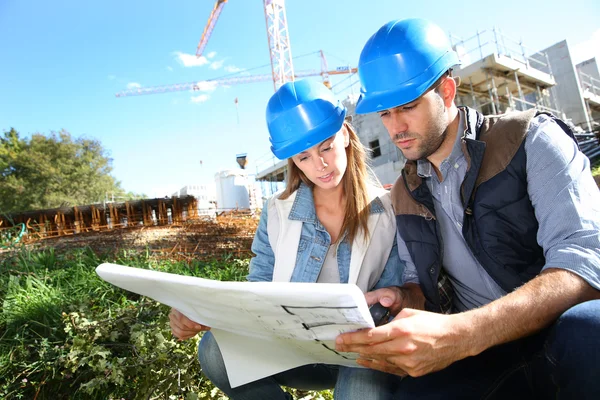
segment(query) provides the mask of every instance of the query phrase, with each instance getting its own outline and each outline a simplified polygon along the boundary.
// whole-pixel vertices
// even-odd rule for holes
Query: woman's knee
[[[227,374],[221,353],[221,352],[215,339],[211,332],[206,332],[203,336],[198,346],[198,359],[203,372],[217,387],[229,386]]]

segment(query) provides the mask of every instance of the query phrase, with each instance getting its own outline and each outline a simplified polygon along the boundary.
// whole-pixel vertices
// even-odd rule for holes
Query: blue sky
[[[126,190],[157,196],[168,194],[187,184],[204,184],[214,182],[214,174],[221,169],[236,168],[235,154],[248,153],[250,171],[255,171],[255,161],[269,153],[268,136],[264,119],[264,108],[274,89],[271,82],[212,88],[202,93],[183,92],[116,98],[115,93],[137,85],[150,86],[197,81],[225,76],[231,71],[261,67],[247,73],[270,74],[268,49],[262,0],[228,0],[206,49],[204,62],[189,64],[215,1],[211,0],[160,1],[156,0],[53,1],[0,0],[0,55],[0,130],[6,131],[13,127],[24,135],[67,129],[72,135],[99,139],[113,159],[114,175]],[[500,2],[464,1],[459,2],[380,0],[361,1],[309,0],[287,0],[286,5],[292,53],[294,57],[325,50],[331,70],[339,65],[356,65],[362,46],[377,29],[389,20],[410,17],[429,18],[454,35],[470,38],[477,30],[499,27],[506,35],[522,41],[530,48],[539,50],[567,38],[576,62],[600,53],[600,2],[594,0],[548,1],[542,2],[505,0]],[[316,53],[294,60],[296,70],[321,68]],[[333,80],[339,91],[350,81],[339,83],[346,75]],[[239,124],[234,102],[238,98]],[[343,98],[350,90],[344,90],[338,95]]]

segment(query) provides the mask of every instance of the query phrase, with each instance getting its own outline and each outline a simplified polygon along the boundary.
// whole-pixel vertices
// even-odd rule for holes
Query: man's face
[[[413,102],[391,109],[379,112],[380,117],[392,140],[408,160],[418,160],[427,158],[438,150],[445,138],[448,125],[446,114],[446,108],[443,98],[434,90],[430,90]]]

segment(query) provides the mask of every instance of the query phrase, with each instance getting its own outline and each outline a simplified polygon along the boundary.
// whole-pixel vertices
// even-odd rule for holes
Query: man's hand
[[[195,323],[177,310],[172,308],[169,314],[170,325],[173,336],[180,340],[185,340],[190,338],[202,331],[210,330],[210,327]]]
[[[388,324],[375,328],[340,335],[336,340],[336,350],[341,351],[359,353],[358,364],[370,368],[402,376],[409,375],[415,377],[420,376],[443,369],[454,362],[470,355],[468,346],[469,340],[465,336],[467,330],[463,326],[460,314],[450,315],[439,314],[405,308]]]
[[[405,307],[409,308],[420,309],[424,309],[424,297],[418,284],[408,284],[403,287],[390,287],[378,289],[370,292],[365,293],[365,298],[368,305],[370,306],[378,302],[390,310],[391,315],[395,316]]]

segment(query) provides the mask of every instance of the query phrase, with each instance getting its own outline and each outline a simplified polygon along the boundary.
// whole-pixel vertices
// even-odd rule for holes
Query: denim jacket
[[[296,193],[289,219],[303,222],[300,240],[295,259],[295,266],[290,281],[295,282],[316,282],[324,262],[331,240],[330,235],[319,221],[316,214],[312,192],[308,186],[302,183]],[[275,262],[275,257],[268,232],[268,206],[264,206],[261,218],[252,246],[252,252],[256,255],[250,262],[250,273],[247,278],[250,281],[272,281]],[[393,243],[385,266],[374,287],[362,288],[368,290],[390,286],[400,286],[404,267],[404,263],[399,259],[396,241],[392,239]],[[341,283],[348,283],[352,247],[347,239],[342,239],[337,246],[336,255]],[[370,205],[370,213],[384,213],[384,206],[380,198],[375,198]],[[377,270],[376,266],[364,266],[360,268],[370,268]]]

